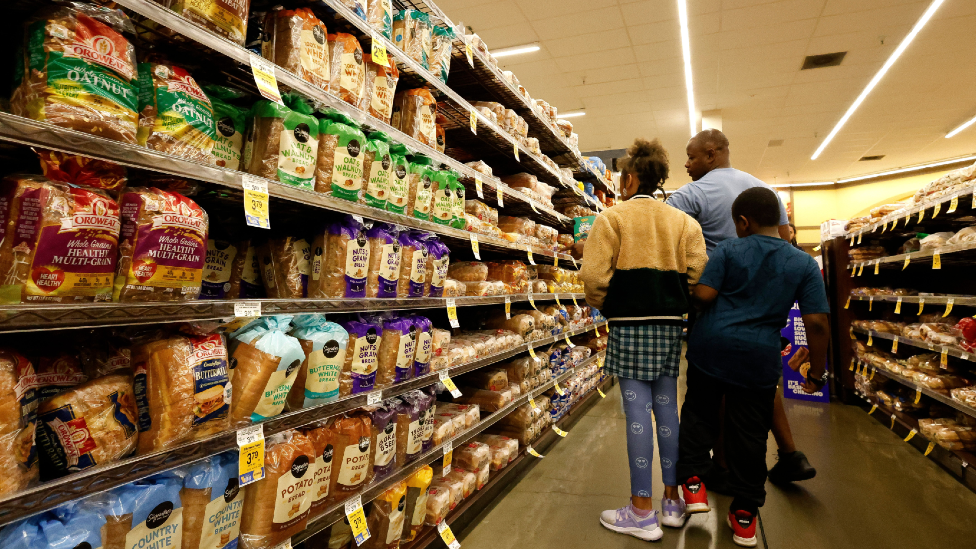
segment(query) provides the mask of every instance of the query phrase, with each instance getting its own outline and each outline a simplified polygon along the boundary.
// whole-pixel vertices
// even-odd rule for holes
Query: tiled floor
[[[819,405],[787,400],[787,410],[798,447],[805,452],[819,472],[816,478],[786,490],[767,484],[767,504],[761,511],[768,547],[816,549],[869,548],[976,547],[976,496],[858,407],[839,404]],[[605,530],[599,523],[600,511],[625,505],[629,493],[624,421],[618,385],[612,391],[573,426],[567,439],[560,441],[472,526],[458,536],[464,549],[516,549],[635,548],[648,546],[646,542]],[[694,516],[682,530],[666,529],[661,548],[734,548],[724,517],[730,498],[712,495],[712,513]],[[654,459],[656,499],[661,495],[660,464]],[[770,438],[768,466],[775,464],[775,445]]]

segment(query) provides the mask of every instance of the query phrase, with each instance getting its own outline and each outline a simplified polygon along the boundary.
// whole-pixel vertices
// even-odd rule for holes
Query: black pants
[[[767,469],[765,460],[768,434],[771,428],[776,388],[754,389],[735,386],[707,374],[689,363],[687,382],[687,391],[681,413],[679,436],[679,459],[677,469],[677,480],[682,483],[694,476],[702,478],[712,467],[710,452],[719,436],[721,429],[720,409],[723,395],[725,399],[725,443],[726,459],[729,469],[729,490],[735,498],[732,509],[745,509],[753,512],[764,504]]]

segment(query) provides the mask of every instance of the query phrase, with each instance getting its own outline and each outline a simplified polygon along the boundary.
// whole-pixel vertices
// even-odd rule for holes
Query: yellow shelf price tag
[[[852,358],[849,370],[853,372],[855,369],[856,362],[856,358]]]
[[[895,313],[896,314],[900,314],[901,312],[902,297],[898,297],[896,302]]]
[[[917,388],[915,397],[914,402],[915,404],[919,404],[922,394],[921,388]]]
[[[520,162],[519,151],[519,147],[517,142],[513,142],[513,147],[514,157],[516,161]]]
[[[538,310],[536,305],[535,304],[533,296],[530,292],[527,296],[530,304],[534,309]]]
[[[867,346],[873,346],[873,334],[869,333],[868,336],[867,342]]]
[[[255,83],[261,95],[270,100],[283,104],[279,91],[275,75],[275,67],[273,63],[254,53],[250,53],[250,64]]]
[[[941,207],[941,203],[937,203],[935,206],[933,213],[933,219],[940,213]]]
[[[858,271],[857,276],[861,276],[863,274],[864,264],[865,263],[860,263]]]
[[[558,293],[556,294],[554,294],[555,301],[557,305],[557,306],[561,308],[562,306],[560,302]]]
[[[470,239],[472,251],[474,255],[477,260],[481,260],[480,254],[479,241],[477,236],[474,232],[470,234]]]
[[[568,332],[567,332],[564,334],[566,343],[570,346],[574,346],[574,345],[571,341]]]
[[[239,448],[239,475],[238,484],[242,487],[265,478],[264,458],[265,454],[265,441],[262,424],[252,426],[237,430],[237,440]]]
[[[553,257],[553,266],[555,267],[559,267],[559,261],[558,252],[556,252]]]
[[[940,253],[936,250],[933,254],[933,258],[932,269],[935,270],[940,270],[941,268],[941,260]]]
[[[918,218],[917,223],[921,223],[923,221],[925,209],[924,208],[918,212]]]
[[[899,338],[896,336],[893,340],[892,344],[892,348],[891,352],[893,353],[897,353],[899,342]]]
[[[877,409],[879,407],[875,404],[876,405],[873,405],[869,411],[869,415],[873,414]]]
[[[453,328],[458,328],[460,327],[457,315],[456,302],[454,298],[449,298],[446,300],[447,312],[450,324]]]
[[[264,180],[248,174],[244,174],[242,178],[242,185],[244,192],[244,205],[246,221],[246,225],[260,228],[270,229],[269,211],[269,197],[267,184]]]
[[[923,455],[928,456],[934,449],[937,443],[933,442],[929,442]]]
[[[470,113],[470,129],[472,133],[477,134],[478,119],[475,111],[472,110]]]
[[[879,275],[880,260],[878,260],[875,262],[874,271],[874,275]]]
[[[887,223],[885,220],[882,225],[882,234],[887,231]]]
[[[946,369],[948,364],[948,354],[949,350],[947,347],[943,347],[940,354],[940,364],[941,368]]]
[[[953,307],[954,303],[954,298],[948,298],[946,305],[946,308],[942,316],[943,318],[947,317],[950,313]]]
[[[900,220],[897,218],[893,220],[892,223],[891,229],[893,230],[896,228],[898,220]]]
[[[476,193],[479,199],[484,199],[483,184],[482,180],[478,177],[475,177],[475,181]]]
[[[601,389],[598,386],[597,391],[601,398],[605,398],[606,396]]]
[[[437,524],[437,530],[445,544],[450,549],[459,549],[460,545],[450,528],[444,520]]]
[[[451,379],[447,370],[439,370],[439,379],[442,384],[447,388],[454,398],[459,398],[462,396],[462,392],[458,389],[454,381]]]
[[[526,452],[533,456],[538,458],[542,458],[546,457],[540,454],[530,446],[529,445]]]
[[[498,185],[496,188],[496,197],[499,209],[504,207],[503,201],[504,193],[502,186]]]
[[[539,214],[539,212],[533,200],[530,200],[529,202],[530,206],[534,213]]]
[[[919,306],[918,313],[916,314],[920,315],[923,311],[925,302],[925,298],[919,298]]]
[[[871,368],[871,373],[869,377],[869,380],[873,380],[877,370],[875,368]]]
[[[557,393],[561,396],[565,396],[565,390],[560,387],[557,381],[554,381],[554,388]]]
[[[389,65],[389,61],[387,51],[380,37],[374,33],[372,36],[371,55],[372,61],[377,64],[388,67]]]
[[[891,419],[890,428],[892,430],[894,429],[895,419],[896,421],[896,416],[895,414],[891,414],[890,419]]]
[[[858,245],[861,244],[862,240],[863,233],[859,233],[857,239],[857,243]]]
[[[953,197],[950,202],[950,205],[948,211],[947,209],[947,214],[950,214],[955,212],[958,206],[958,197]]]
[[[553,424],[552,428],[560,437],[565,438],[568,434],[569,433],[565,431],[554,425]]]
[[[505,298],[505,309],[506,319],[511,319],[511,298],[507,295]]]
[[[873,304],[874,296],[869,296],[869,311],[872,311],[873,308]]]
[[[854,333],[854,329],[852,325],[849,330],[850,337],[852,340],[856,340],[856,337]]]
[[[572,297],[572,301],[573,299],[574,306],[579,307],[575,294]]]
[[[535,261],[534,260],[533,252],[527,246],[525,251],[526,251],[528,259],[531,265],[536,265]]]
[[[365,515],[362,507],[361,496],[357,495],[345,501],[345,513],[351,528],[353,535],[358,546],[363,544],[370,536]]]
[[[904,439],[905,442],[909,442],[918,432],[917,429],[913,428]]]
[[[530,345],[528,349],[530,355],[533,360],[538,360],[534,347]]]
[[[474,58],[473,51],[472,47],[470,43],[470,39],[466,37],[465,40],[465,53],[467,60],[469,64],[473,69],[474,66]]]
[[[852,299],[851,296],[849,296],[844,307],[844,309],[849,309],[850,304]]]
[[[541,408],[539,408],[535,402],[533,397],[530,397],[529,400],[530,407],[538,413],[541,413]]]
[[[453,452],[453,444],[451,440],[445,442],[443,446],[442,473],[442,477],[450,474]]]
[[[909,264],[911,260],[911,256],[910,255],[906,255],[903,265],[902,271],[903,270],[904,271],[907,267]]]

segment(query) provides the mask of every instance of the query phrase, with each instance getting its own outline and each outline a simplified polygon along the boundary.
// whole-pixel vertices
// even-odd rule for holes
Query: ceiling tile
[[[567,38],[587,34],[622,29],[625,25],[619,8],[615,7],[605,9],[591,10],[565,14],[550,18],[533,20],[532,25],[541,39],[545,40],[550,39]]]

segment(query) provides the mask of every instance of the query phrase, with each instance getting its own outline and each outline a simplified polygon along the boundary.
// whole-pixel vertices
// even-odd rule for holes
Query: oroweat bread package
[[[365,136],[356,123],[341,113],[330,111],[319,122],[319,135],[318,158],[315,170],[315,190],[341,199],[357,202],[361,199],[363,187],[363,171]]]
[[[216,136],[215,117],[212,104],[193,78],[185,69],[167,63],[146,62],[138,64],[139,106],[139,126],[137,132],[138,143],[149,149],[182,157],[206,164],[215,164],[212,153]]]
[[[111,279],[114,273],[121,225],[119,205],[102,192],[51,181],[39,176],[9,176],[0,183],[0,234],[3,238],[0,248],[0,272],[3,276],[3,283],[0,287],[0,300],[7,302],[52,302],[109,301],[111,297]]]
[[[349,336],[343,369],[340,375],[340,396],[346,396],[372,390],[376,381],[378,352],[382,340],[381,335],[381,324],[373,321],[366,320],[362,321],[352,320],[341,324]]]
[[[10,349],[0,349],[0,470],[3,474],[0,478],[0,495],[14,492],[24,489],[38,478],[37,453],[35,445],[35,431],[37,394],[31,379],[36,375],[33,366],[26,357]]]
[[[262,56],[305,80],[322,89],[328,91],[331,74],[329,50],[327,39],[328,34],[325,25],[307,8],[298,8],[293,10],[280,9],[267,12],[264,22],[264,32],[268,39],[261,42]]]
[[[151,301],[177,301],[196,300],[200,292],[205,261],[209,220],[207,213],[193,201],[182,195],[150,187],[129,188],[121,197],[120,204],[122,223],[113,299],[120,302]]]
[[[314,190],[318,143],[319,121],[311,115],[312,110],[301,96],[286,94],[282,97],[287,106],[272,101],[262,100],[255,103],[251,109],[252,117],[248,127],[243,158],[243,170],[251,174],[308,190]]]
[[[269,549],[305,529],[312,500],[313,464],[316,458],[313,445],[307,437],[294,430],[290,430],[270,436],[266,441],[265,464],[265,478],[247,487],[245,491],[239,540],[241,549]]]
[[[231,424],[236,425],[250,421],[258,422],[277,415],[282,412],[301,365],[305,358],[301,343],[295,338],[286,333],[290,330],[292,317],[285,314],[259,318],[231,334],[232,346],[231,360],[237,365],[231,372],[231,381],[234,387],[230,412]]]
[[[236,547],[240,530],[241,515],[246,487],[240,487],[238,480],[238,456],[236,452],[227,452],[208,457],[186,468],[186,475],[180,495],[183,511],[182,549],[232,549]]]
[[[250,0],[210,0],[203,2],[192,0],[161,0],[165,6],[168,1],[170,9],[176,12],[185,18],[206,28],[210,31],[242,46],[246,36],[247,22],[250,4]]]
[[[305,357],[288,397],[288,409],[295,410],[335,401],[339,396],[339,377],[343,367],[349,337],[347,332],[338,324],[327,321],[323,314],[298,315],[293,321],[294,328],[289,334],[296,338],[302,346]]]

